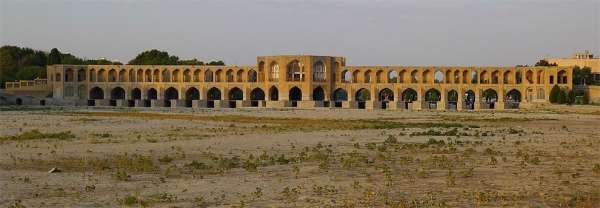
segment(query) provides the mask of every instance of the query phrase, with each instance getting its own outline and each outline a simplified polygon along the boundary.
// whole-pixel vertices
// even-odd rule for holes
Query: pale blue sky
[[[138,0],[0,0],[0,43],[29,47],[46,50],[56,47],[63,51],[90,58],[105,57],[126,62],[143,50],[155,48],[167,51],[182,58],[196,57],[202,60],[222,59],[228,64],[255,64],[256,56],[282,54],[309,54],[345,56],[349,65],[501,65],[532,64],[542,56],[568,56],[576,50],[590,50],[600,57],[600,0],[365,0]]]

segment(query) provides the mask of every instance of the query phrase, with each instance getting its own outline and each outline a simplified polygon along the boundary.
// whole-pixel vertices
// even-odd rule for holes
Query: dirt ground
[[[284,110],[230,109],[196,111],[188,110],[154,110],[59,108],[26,108],[0,107],[0,207],[295,207],[600,207],[600,106],[560,106],[535,111],[479,112],[413,112],[357,110]]]

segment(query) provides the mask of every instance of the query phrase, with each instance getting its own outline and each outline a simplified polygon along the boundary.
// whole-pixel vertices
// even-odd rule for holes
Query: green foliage
[[[34,50],[29,48],[23,48],[15,46],[7,46],[9,45],[0,47],[0,87],[4,87],[4,83],[8,81],[19,80],[29,80],[37,78],[47,78],[45,69],[46,65],[59,64],[72,64],[76,65],[91,64],[101,65],[116,64],[122,64],[120,63],[101,59],[99,60],[88,60],[79,58],[70,54],[62,54],[58,49],[53,48],[50,53],[38,50]]]
[[[61,54],[57,48],[52,48],[48,56],[48,65],[62,64],[61,63]]]
[[[17,80],[32,80],[39,77],[46,77],[46,70],[44,67],[40,66],[26,66],[16,72],[14,78]]]
[[[574,85],[589,85],[594,84],[593,81],[593,75],[591,71],[591,68],[587,67],[581,68],[577,66],[576,65],[573,69],[573,80],[572,80]]]
[[[554,86],[551,90],[549,98],[549,101],[552,103],[559,103],[559,99],[561,90],[558,86],[559,85],[554,85]]]
[[[128,62],[128,64],[133,65],[204,65],[205,63],[196,59],[184,60],[180,60],[178,56],[171,55],[167,52],[154,49],[151,50],[145,51],[137,55],[135,58]],[[211,61],[207,65],[224,65],[224,61]]]
[[[559,96],[557,102],[560,104],[564,104],[568,102],[567,94],[566,94],[564,90],[560,90],[559,92]]]
[[[69,131],[62,132],[56,133],[43,133],[38,130],[32,130],[13,136],[0,137],[0,141],[6,140],[19,141],[28,140],[43,139],[47,138],[48,139],[54,139],[63,140],[75,138],[76,136]]]
[[[537,66],[557,66],[557,64],[555,63],[551,64],[545,60],[540,60],[534,65]]]

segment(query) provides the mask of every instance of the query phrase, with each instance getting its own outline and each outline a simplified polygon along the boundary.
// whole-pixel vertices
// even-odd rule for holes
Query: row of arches
[[[109,96],[106,97],[102,88],[98,87],[93,87],[90,91],[89,98],[93,100],[102,99],[122,100],[126,99],[126,92],[124,88],[118,87],[111,89]],[[180,98],[178,89],[171,87],[166,89],[161,99],[168,100],[180,99],[191,100],[200,100],[200,91],[193,86],[185,91],[184,97]],[[410,87],[398,94],[402,102],[413,102],[418,100],[418,92]],[[395,101],[395,93],[390,88],[384,88],[378,92],[377,97],[378,101],[385,101],[383,102]],[[423,98],[427,102],[436,102],[441,101],[441,92],[433,87],[425,92]],[[493,89],[488,89],[482,92],[481,99],[487,103],[493,103],[498,101],[498,93]],[[244,100],[244,91],[237,87],[234,87],[227,92],[226,97],[227,100]],[[339,88],[333,91],[331,100],[335,102],[348,101],[348,93],[344,88]],[[365,88],[361,88],[355,92],[355,100],[359,102],[371,101],[371,92]],[[206,100],[223,100],[222,93],[219,88],[213,87],[206,92]],[[511,102],[521,102],[521,92],[515,88],[506,93],[505,100]],[[299,87],[294,87],[289,90],[288,96],[289,101],[302,101],[302,91]],[[260,88],[256,88],[250,91],[250,100],[266,100],[265,92]],[[313,90],[312,96],[312,100],[317,101],[324,101],[326,95],[323,88],[318,87]],[[449,90],[446,96],[447,102],[459,102],[459,96],[457,90]],[[269,89],[269,100],[274,101],[279,100],[279,89],[274,86]],[[154,100],[159,99],[158,92],[155,88],[151,88],[146,91],[146,96],[148,100]],[[142,100],[142,90],[138,88],[131,89],[131,100]],[[475,94],[473,90],[467,90],[463,97],[465,101],[471,102],[475,102]]]
[[[547,75],[545,69],[535,70],[527,69],[524,76],[522,70],[498,70],[475,70],[467,69],[463,70],[459,69],[433,70],[427,69],[379,70],[376,71],[368,69],[348,69],[340,72],[340,81],[343,83],[410,83],[463,84],[520,84],[524,82],[527,84],[545,84]],[[559,70],[556,76],[557,77],[556,84],[568,84],[568,75],[566,70]],[[549,74],[549,84],[554,84],[554,75]]]
[[[481,69],[416,69],[388,70],[354,69],[350,68],[342,71],[339,76],[342,83],[404,83],[473,84],[520,84],[524,82],[528,84],[545,84],[548,80],[548,84],[568,84],[569,78],[566,70],[559,70],[556,75],[549,74],[543,69],[536,70],[528,69],[524,70],[502,69],[491,70]],[[65,69],[64,76],[64,82],[81,81],[100,82],[264,82],[267,75],[269,81],[279,81],[279,65],[276,61],[269,64],[268,73],[264,73],[264,62],[260,62],[257,71],[253,69],[198,69],[192,70],[188,69],[182,70],[176,69],[172,70],[148,69],[120,69],[100,70],[90,69],[88,73],[83,69],[79,69],[76,74],[73,69]],[[305,81],[304,67],[299,61],[295,60],[286,65],[286,81]],[[313,65],[312,81],[322,82],[327,80],[327,69],[324,62],[318,61]],[[61,81],[62,73],[56,73],[53,81]]]

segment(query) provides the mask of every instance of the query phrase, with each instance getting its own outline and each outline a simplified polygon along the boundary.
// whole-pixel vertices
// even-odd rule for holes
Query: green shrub
[[[75,138],[76,136],[69,131],[60,132],[56,133],[43,133],[36,129],[35,130],[27,131],[23,133],[13,136],[0,137],[0,141],[7,140],[19,141],[24,140],[28,140],[43,139],[47,138],[48,139],[54,139],[63,140]]]
[[[554,86],[551,90],[549,98],[549,101],[552,103],[559,103],[558,101],[559,99],[561,90],[560,89],[558,86],[559,85],[554,85]]]

